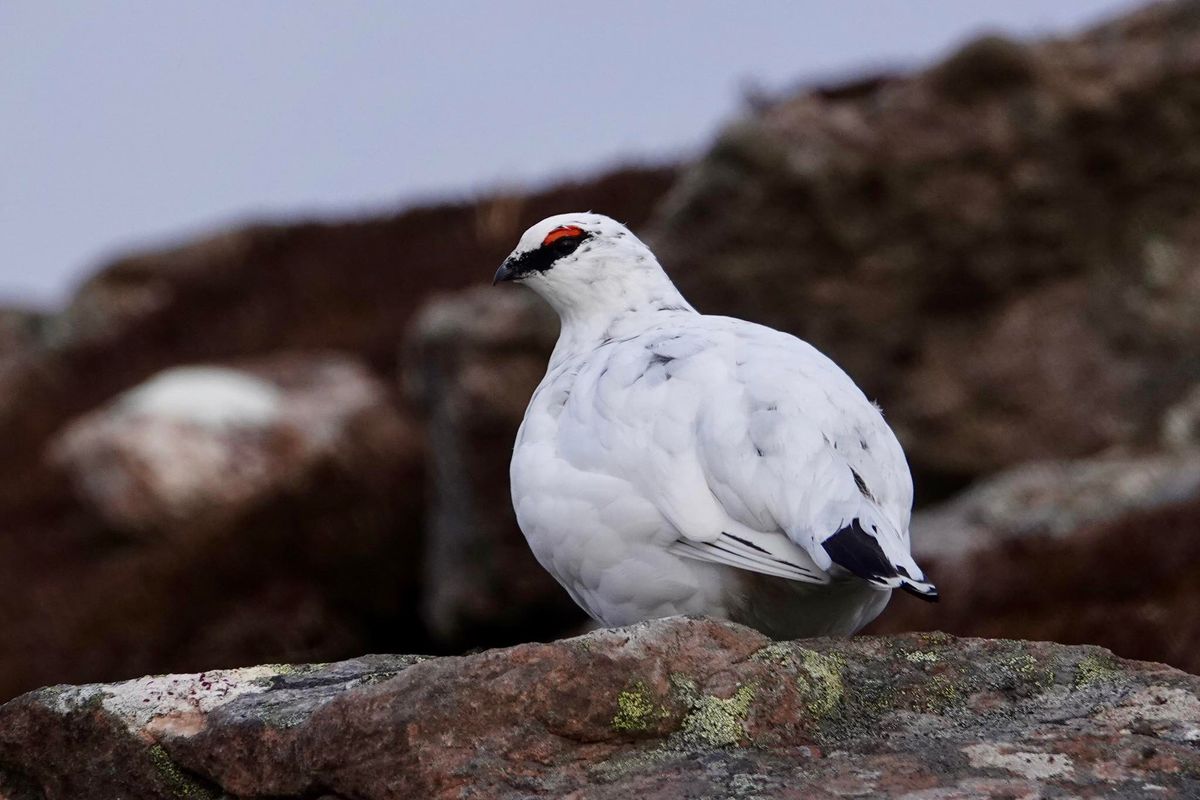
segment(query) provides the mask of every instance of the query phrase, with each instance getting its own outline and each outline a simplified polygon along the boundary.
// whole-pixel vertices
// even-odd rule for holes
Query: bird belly
[[[514,481],[514,497],[518,520],[537,560],[588,614],[606,626],[620,626],[644,620],[677,615],[706,615],[742,623],[778,639],[852,634],[874,619],[887,603],[890,593],[872,588],[856,578],[819,585],[787,580],[684,557],[666,549],[678,535],[663,518],[628,485],[605,492],[603,476],[571,475],[570,467],[559,466],[552,486],[532,486]]]
[[[818,585],[778,578],[685,557],[667,549],[682,535],[636,484],[590,465],[580,468],[558,451],[558,420],[534,400],[514,449],[511,473],[512,500],[520,526],[537,560],[590,616],[608,627],[662,617],[687,614],[715,616],[753,627],[774,638],[786,639],[854,633],[880,614],[891,593],[874,589],[859,579],[846,579]]]

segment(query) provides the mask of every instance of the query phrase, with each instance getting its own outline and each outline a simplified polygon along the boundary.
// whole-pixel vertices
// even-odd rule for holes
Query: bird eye
[[[582,237],[566,237],[558,239],[550,245],[558,253],[565,255],[575,251],[582,241]]]
[[[553,246],[561,252],[569,252],[575,249],[583,239],[585,234],[584,230],[576,226],[561,226],[549,232],[543,240],[542,247],[548,247]]]

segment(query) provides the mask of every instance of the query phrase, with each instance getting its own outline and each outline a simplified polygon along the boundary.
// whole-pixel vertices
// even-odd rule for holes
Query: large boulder
[[[660,209],[652,242],[686,295],[707,312],[743,316],[798,334],[834,357],[883,405],[917,472],[919,498],[936,500],[974,478],[1027,460],[1086,456],[1118,444],[1141,446],[1156,439],[1162,414],[1200,379],[1200,3],[1160,3],[1073,38],[1025,44],[995,37],[980,39],[926,71],[801,92],[727,128],[709,153],[688,169]]]
[[[4,531],[5,558],[0,559],[0,698],[52,681],[97,679],[159,670],[238,665],[263,660],[305,660],[343,657],[368,649],[425,648],[428,640],[415,612],[418,593],[423,454],[420,432],[397,409],[390,391],[359,362],[342,354],[285,354],[221,366],[194,366],[169,369],[68,426],[52,441],[50,474],[67,500],[56,524],[18,524]]]
[[[314,473],[327,463],[353,464],[364,447],[411,450],[415,432],[398,430],[402,427],[383,387],[359,364],[341,357],[281,357],[237,369],[211,366],[176,367],[166,370],[99,409],[72,422],[51,441],[48,450],[52,464],[67,474],[82,506],[113,530],[156,536],[185,535],[199,527],[214,528],[270,497],[310,483]]]
[[[1198,796],[1200,786],[1200,678],[1161,665],[1123,661],[1099,648],[918,634],[774,643],[747,628],[705,620],[674,618],[548,644],[532,644],[456,658],[368,656],[337,664],[263,667],[145,678],[118,684],[51,687],[0,706],[0,795],[9,800],[204,798],[451,798],[908,797],[912,798],[1086,796],[1125,798]]]

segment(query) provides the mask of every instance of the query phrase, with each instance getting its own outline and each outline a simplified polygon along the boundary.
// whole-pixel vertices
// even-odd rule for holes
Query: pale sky
[[[167,242],[246,219],[348,214],[396,208],[415,199],[469,197],[497,186],[537,185],[595,171],[618,160],[658,160],[698,152],[738,110],[747,85],[777,90],[819,78],[860,72],[875,66],[921,65],[985,29],[1023,36],[1072,30],[1138,4],[1129,0],[844,0],[839,2],[706,0],[574,2],[317,2],[313,0],[166,2],[159,0],[0,0],[0,301],[59,302],[82,277],[121,251]]]

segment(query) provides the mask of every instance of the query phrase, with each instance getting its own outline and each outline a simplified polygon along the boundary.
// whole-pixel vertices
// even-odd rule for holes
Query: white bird
[[[609,626],[680,614],[705,614],[747,624],[779,639],[854,632],[879,615],[896,587],[933,601],[939,595],[909,554],[912,479],[901,447],[876,407],[838,366],[810,345],[788,334],[742,320],[700,314],[682,297],[647,246],[616,220],[589,212],[553,216],[529,228],[495,275],[495,281],[521,281],[545,299],[560,315],[561,331],[545,376],[532,397],[516,440],[511,466],[511,492],[517,519],[537,559],[593,618]]]

